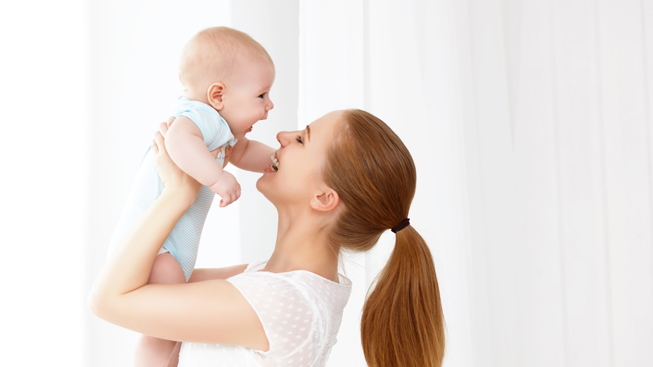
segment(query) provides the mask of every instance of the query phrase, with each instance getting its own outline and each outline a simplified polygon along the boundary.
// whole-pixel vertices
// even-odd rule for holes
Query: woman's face
[[[275,154],[278,164],[278,168],[276,172],[269,167],[265,171],[263,175],[257,182],[257,189],[262,193],[276,206],[299,204],[308,204],[312,196],[324,185],[323,183],[320,169],[325,162],[327,152],[331,145],[343,111],[335,111],[329,113],[308,125],[304,130],[288,132],[281,132],[277,134],[277,139],[281,145]]]

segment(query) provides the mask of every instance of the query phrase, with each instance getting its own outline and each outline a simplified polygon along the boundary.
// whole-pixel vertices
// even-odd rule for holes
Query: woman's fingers
[[[160,149],[165,149],[164,141],[162,136],[158,130],[155,134],[151,144],[152,149],[154,153],[158,153]]]
[[[171,116],[172,117],[168,117],[168,118],[165,123],[166,123],[167,128],[168,127],[172,124],[175,119],[175,118]]]
[[[230,156],[232,151],[232,147],[230,145],[226,144],[226,146],[222,146],[215,149],[216,150],[211,151],[212,156],[215,158],[219,155],[223,148],[224,148],[225,155],[224,156],[224,161],[227,162],[228,162]]]
[[[158,131],[164,138],[168,130],[168,124],[165,122],[163,122],[159,124]]]
[[[157,153],[162,149],[165,149],[164,139],[166,132],[167,134],[168,127],[168,123],[166,122],[161,122],[158,127],[158,131],[155,132],[155,135],[152,144],[152,148],[156,154]]]
[[[217,157],[221,151],[221,148],[218,148],[210,152],[213,157],[213,158],[217,158]]]
[[[154,136],[154,147],[156,150],[154,151],[158,152],[159,150],[164,151],[165,151],[165,146],[164,139],[162,135],[159,131],[157,131]]]

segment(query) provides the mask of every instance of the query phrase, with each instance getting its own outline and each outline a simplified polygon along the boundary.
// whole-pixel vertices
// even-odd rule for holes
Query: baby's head
[[[242,138],[256,122],[267,118],[267,112],[274,107],[269,97],[269,92],[275,77],[275,69],[272,60],[264,48],[247,34],[227,27],[214,27],[200,31],[184,47],[179,65],[179,77],[185,88],[185,94],[188,98],[206,103],[215,108],[228,123],[235,138]]]

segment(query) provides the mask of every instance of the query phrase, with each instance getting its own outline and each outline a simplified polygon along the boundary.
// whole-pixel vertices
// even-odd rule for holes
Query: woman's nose
[[[276,137],[282,147],[284,147],[289,144],[291,132],[287,131],[282,131],[278,133]]]

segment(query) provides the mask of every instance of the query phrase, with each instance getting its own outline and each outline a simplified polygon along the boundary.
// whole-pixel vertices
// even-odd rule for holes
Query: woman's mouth
[[[273,162],[271,166],[270,164],[270,168],[275,172],[277,172],[279,168],[279,163],[276,157],[276,153],[271,156],[272,163]]]

